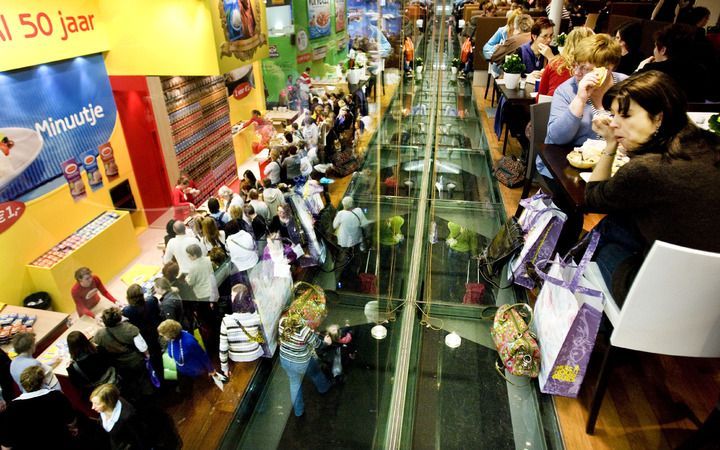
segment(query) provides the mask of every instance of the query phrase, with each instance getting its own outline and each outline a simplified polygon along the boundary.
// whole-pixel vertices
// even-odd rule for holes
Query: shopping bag
[[[463,304],[481,304],[482,302],[485,290],[485,285],[479,281],[480,276],[479,271],[479,261],[477,267],[477,282],[471,283],[469,281],[470,263],[471,265],[470,259],[468,263],[466,281],[466,285],[465,293],[463,297]]]
[[[522,250],[510,263],[510,272],[515,283],[526,288],[531,289],[535,287],[535,282],[528,274],[528,268],[534,268],[538,262],[542,262],[538,266],[539,270],[544,268],[544,262],[550,260],[556,246],[564,224],[567,219],[567,215],[557,208],[550,198],[541,192],[532,197],[521,201],[521,205],[526,208],[517,222],[525,233],[525,240]]]
[[[177,368],[176,361],[165,351],[162,356],[163,366],[163,372],[164,380],[168,381],[169,380],[177,380]]]
[[[199,327],[196,327],[193,331],[193,335],[202,349],[206,350],[205,344]]]
[[[148,375],[152,384],[155,388],[159,388],[161,383],[155,371],[149,358],[145,358],[145,364]]]
[[[589,243],[586,251],[578,264],[564,261],[557,256],[545,272],[538,269],[537,274],[545,281],[535,304],[535,326],[540,344],[541,358],[541,368],[539,376],[539,384],[543,393],[572,397],[576,397],[582,383],[596,338],[602,315],[604,299],[600,289],[582,275],[597,245],[599,234],[592,231],[589,238]]]
[[[377,275],[374,273],[370,273],[368,272],[370,256],[372,252],[371,248],[367,253],[365,271],[359,274],[360,288],[360,292],[368,294],[378,294]]]
[[[327,315],[326,301],[323,289],[315,285],[305,282],[296,282],[293,287],[293,293],[296,295],[289,309],[289,314],[299,314],[304,318],[307,325],[313,329],[317,329]],[[296,293],[301,286],[307,288],[299,294]]]

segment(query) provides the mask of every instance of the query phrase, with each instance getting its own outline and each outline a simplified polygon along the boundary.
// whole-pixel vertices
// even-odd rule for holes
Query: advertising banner
[[[75,160],[78,172],[82,167],[82,155],[109,141],[115,127],[117,111],[102,55],[92,55],[3,74],[0,81],[0,141],[5,141],[8,152],[0,151],[0,202],[11,200],[63,175],[68,161]],[[94,179],[97,184],[97,174]]]
[[[219,54],[219,68],[221,73],[227,73],[234,69],[249,64],[258,59],[266,58],[269,52],[267,39],[268,35],[265,10],[265,3],[258,0],[220,0],[210,3],[218,5],[212,13],[214,34]]]
[[[69,58],[77,56],[98,53],[109,49],[107,34],[103,24],[98,17],[98,0],[65,0],[61,2],[49,2],[41,0],[26,0],[20,1],[0,0],[0,46],[2,50],[0,61],[0,72]]]
[[[338,32],[345,30],[346,26],[346,7],[345,0],[335,0],[335,31]]]
[[[330,35],[331,19],[330,0],[308,0],[308,18],[309,36],[311,40],[314,39]]]

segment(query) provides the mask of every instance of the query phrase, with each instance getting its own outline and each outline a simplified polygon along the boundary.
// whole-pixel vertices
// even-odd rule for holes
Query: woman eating
[[[688,118],[685,96],[668,76],[656,70],[637,74],[611,88],[604,100],[614,116],[596,118],[593,123],[594,129],[607,143],[586,187],[585,196],[587,206],[591,211],[609,214],[596,228],[602,234],[595,257],[604,279],[619,303],[623,301],[636,274],[655,239],[703,251],[720,252],[720,236],[716,231],[720,214],[714,205],[720,204],[720,137],[711,132],[700,129]],[[611,179],[611,168],[619,145],[623,147],[631,158]]]
[[[568,34],[565,45],[561,53],[551,59],[543,73],[539,85],[538,94],[552,96],[558,86],[573,76],[573,68],[575,61],[575,49],[577,44],[583,39],[594,35],[592,29],[585,27],[579,27],[574,29]]]

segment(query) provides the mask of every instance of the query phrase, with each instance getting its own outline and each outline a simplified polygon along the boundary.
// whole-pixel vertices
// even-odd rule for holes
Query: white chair
[[[606,298],[604,311],[614,328],[602,364],[591,406],[586,431],[589,435],[594,433],[595,425],[611,373],[614,349],[619,348],[673,356],[700,357],[720,357],[720,254],[692,249],[656,240],[632,284],[622,308],[618,307],[604,282],[597,264],[593,262],[588,265],[585,274],[588,279],[601,287]]]

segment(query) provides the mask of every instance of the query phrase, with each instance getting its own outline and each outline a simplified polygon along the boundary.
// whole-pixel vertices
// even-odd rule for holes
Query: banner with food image
[[[81,156],[82,164],[86,172],[90,188],[95,191],[103,187],[103,180],[99,169],[98,160],[98,152],[94,149],[85,153]]]
[[[345,30],[346,26],[346,5],[345,0],[335,0],[335,31],[338,32]]]
[[[330,0],[308,0],[308,18],[309,36],[311,40],[314,39],[330,35],[331,19],[331,15]]]
[[[67,160],[82,161],[82,155],[109,141],[115,127],[117,111],[102,55],[92,55],[5,73],[0,78],[0,175],[0,202],[18,199],[25,201],[35,198],[62,185]],[[77,167],[78,175],[82,169],[81,161]]]

